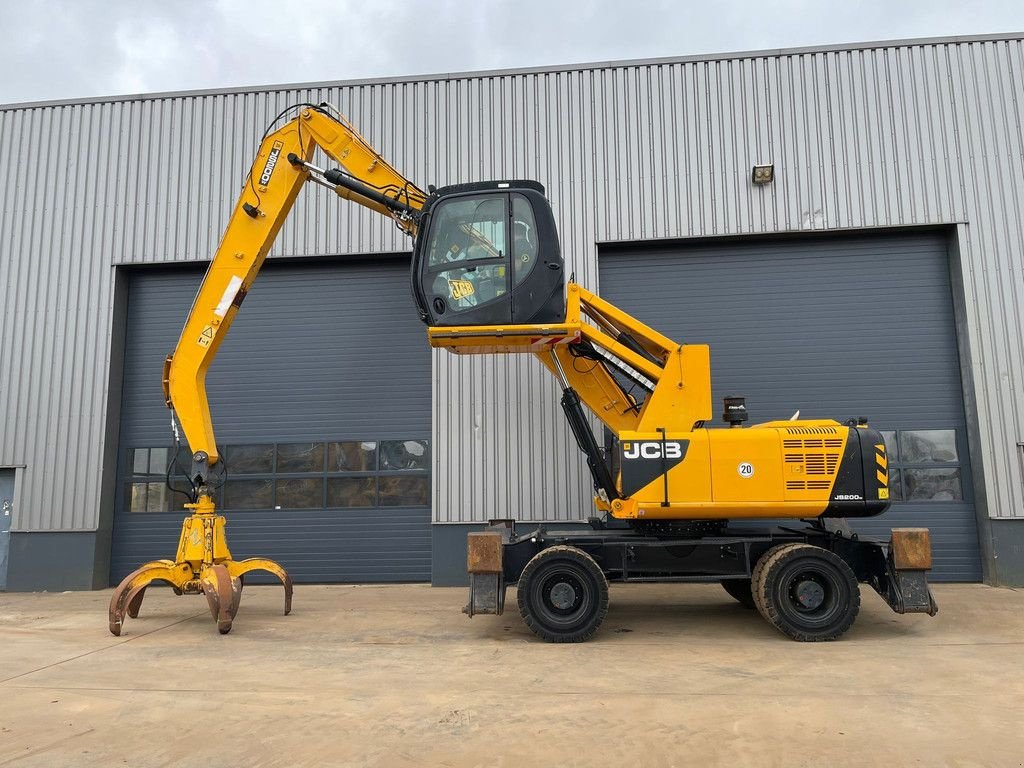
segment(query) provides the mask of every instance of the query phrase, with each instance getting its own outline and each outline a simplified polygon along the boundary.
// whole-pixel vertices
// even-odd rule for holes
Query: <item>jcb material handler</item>
[[[843,518],[879,515],[889,507],[886,446],[880,434],[862,421],[794,420],[742,427],[748,416],[742,398],[725,399],[725,428],[711,428],[710,348],[700,344],[680,345],[573,282],[566,283],[554,218],[542,186],[533,181],[503,180],[421,190],[388,165],[344,119],[326,105],[298,105],[298,115],[265,136],[222,241],[200,289],[177,346],[165,365],[165,397],[192,450],[190,517],[185,520],[176,560],[149,563],[127,577],[113,594],[110,612],[110,631],[119,634],[125,613],[136,616],[147,583],[165,579],[181,592],[205,592],[221,633],[228,632],[239,603],[242,574],[260,567],[281,576],[290,607],[291,583],[281,566],[263,559],[233,562],[226,544],[224,518],[216,514],[212,482],[219,460],[204,388],[205,373],[304,182],[313,180],[343,197],[389,216],[414,240],[411,289],[430,344],[457,354],[534,354],[558,381],[564,414],[594,478],[596,513],[588,530],[558,531],[542,526],[521,533],[513,520],[497,520],[468,539],[469,615],[503,613],[506,585],[518,584],[518,605],[525,622],[540,638],[558,642],[582,641],[595,634],[608,610],[608,581],[720,581],[727,591],[795,640],[835,640],[851,626],[860,607],[859,583],[869,583],[897,613],[937,611],[925,577],[932,563],[927,529],[895,529],[887,542],[852,535]],[[729,520],[791,519],[794,524],[761,529],[730,527]],[[317,146],[343,168],[326,170],[311,164]],[[603,424],[610,439],[600,444],[586,409]]]

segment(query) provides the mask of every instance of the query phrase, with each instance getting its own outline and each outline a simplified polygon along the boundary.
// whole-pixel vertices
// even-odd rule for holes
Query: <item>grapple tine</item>
[[[128,602],[127,607],[127,615],[131,618],[137,618],[146,592],[146,586],[137,589]]]
[[[215,564],[204,569],[201,581],[213,618],[217,621],[218,631],[222,634],[227,634],[231,630],[233,619],[237,611],[241,595],[241,586],[237,578],[233,578],[224,564]]]
[[[293,587],[291,578],[285,569],[275,561],[263,558],[249,558],[241,561],[233,561],[227,564],[233,577],[240,578],[246,573],[258,570],[264,570],[276,576],[282,583],[285,594],[284,614],[288,615],[291,610]]]
[[[232,598],[230,612],[232,619],[237,615],[237,611],[239,606],[242,594],[242,584],[241,579],[231,578],[231,590]]]
[[[155,580],[164,580],[180,590],[187,579],[186,573],[173,565],[168,565],[166,561],[156,561],[145,564],[124,578],[112,594],[109,610],[109,631],[116,636],[120,636],[126,614],[133,619],[137,616],[146,587]]]
[[[207,601],[212,618],[217,621],[220,611],[220,597],[216,587],[215,581],[212,580],[212,574],[210,574],[210,579],[204,574],[201,581],[204,596]]]

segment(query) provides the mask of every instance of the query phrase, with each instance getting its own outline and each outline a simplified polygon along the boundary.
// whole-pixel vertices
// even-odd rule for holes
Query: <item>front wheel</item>
[[[860,603],[859,585],[853,572],[847,563],[831,551],[809,544],[785,544],[769,550],[755,565],[752,592],[757,608],[767,621],[796,641],[824,641],[837,639],[851,627],[859,611]]]
[[[607,614],[609,598],[607,580],[596,562],[582,550],[568,546],[554,546],[540,552],[531,559],[520,576],[517,593],[519,609],[524,621],[537,636],[549,642],[583,642],[595,634]]]

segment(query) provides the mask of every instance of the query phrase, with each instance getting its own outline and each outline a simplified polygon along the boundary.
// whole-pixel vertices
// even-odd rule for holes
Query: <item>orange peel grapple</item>
[[[113,592],[109,610],[109,630],[115,636],[121,635],[125,617],[137,618],[148,585],[161,581],[169,584],[176,594],[204,594],[220,634],[230,632],[240,601],[244,574],[259,570],[266,571],[281,579],[285,594],[284,615],[290,614],[293,589],[292,580],[284,568],[272,559],[251,558],[240,561],[232,560],[225,534],[225,518],[214,513],[214,503],[209,495],[200,494],[197,502],[184,505],[194,512],[183,521],[176,560],[159,560],[148,562],[125,577]]]

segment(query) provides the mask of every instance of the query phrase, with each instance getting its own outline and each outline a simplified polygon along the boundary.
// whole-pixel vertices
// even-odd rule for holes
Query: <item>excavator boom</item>
[[[174,352],[168,356],[165,366],[164,384],[166,403],[175,413],[194,456],[201,453],[206,457],[196,460],[193,476],[205,474],[203,463],[213,466],[219,457],[205,389],[205,377],[223,339],[266,258],[304,183],[312,179],[329,187],[341,197],[396,219],[398,226],[411,236],[416,232],[415,212],[422,207],[427,195],[397,172],[346,122],[321,108],[305,107],[300,114],[264,138],[220,244],[201,285]],[[317,147],[347,170],[323,171],[310,163]]]

